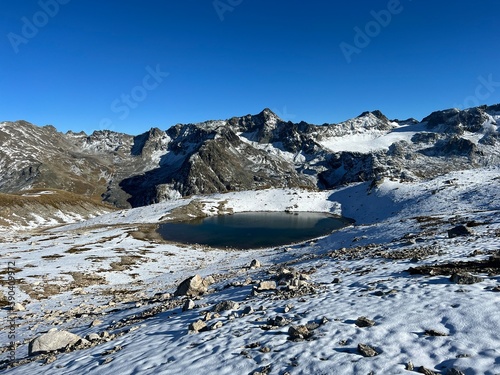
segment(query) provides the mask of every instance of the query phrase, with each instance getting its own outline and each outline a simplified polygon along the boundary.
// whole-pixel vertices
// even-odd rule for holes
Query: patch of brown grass
[[[135,265],[141,262],[144,258],[144,257],[137,255],[132,255],[128,256],[122,256],[120,257],[120,261],[110,263],[110,266],[113,271],[122,271],[130,269]]]
[[[92,248],[76,246],[73,247],[65,251],[65,253],[74,254],[78,254],[82,253],[86,251],[93,250]]]

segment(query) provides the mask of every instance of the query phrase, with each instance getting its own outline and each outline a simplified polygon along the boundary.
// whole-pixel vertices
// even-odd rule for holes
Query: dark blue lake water
[[[296,213],[274,212],[244,212],[231,215],[215,216],[187,221],[162,224],[159,227],[158,232],[165,240],[188,244],[201,244],[221,248],[229,247],[240,249],[260,248],[280,246],[308,240],[326,235],[351,223],[349,219],[336,217],[325,213],[314,213],[304,212]]]

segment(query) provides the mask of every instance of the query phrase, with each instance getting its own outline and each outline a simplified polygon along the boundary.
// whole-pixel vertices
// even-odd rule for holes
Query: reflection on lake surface
[[[189,221],[161,224],[157,230],[164,240],[188,244],[201,244],[213,247],[228,247],[242,249],[259,248],[280,246],[308,240],[326,235],[351,223],[349,219],[336,217],[325,213],[302,212],[298,213],[274,212],[244,212],[231,215],[225,215],[194,219]]]

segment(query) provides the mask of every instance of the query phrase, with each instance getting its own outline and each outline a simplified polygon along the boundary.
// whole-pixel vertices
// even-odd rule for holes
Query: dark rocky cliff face
[[[109,131],[97,131],[90,135],[69,132],[63,135],[52,126],[38,127],[23,121],[0,123],[0,192],[10,193],[31,188],[55,188],[93,197],[97,197],[118,207],[139,206],[188,195],[277,187],[301,187],[325,189],[352,182],[394,178],[409,181],[420,178],[428,178],[452,170],[499,164],[500,158],[499,135],[496,122],[500,119],[500,105],[488,107],[484,106],[462,111],[454,109],[434,112],[420,123],[413,119],[391,121],[379,111],[366,112],[355,118],[339,124],[316,126],[304,122],[296,123],[282,121],[268,108],[258,114],[232,118],[226,121],[210,121],[198,124],[179,124],[164,131],[157,128],[136,136]],[[381,139],[395,140],[391,143],[373,146]],[[362,141],[364,146],[356,145]]]

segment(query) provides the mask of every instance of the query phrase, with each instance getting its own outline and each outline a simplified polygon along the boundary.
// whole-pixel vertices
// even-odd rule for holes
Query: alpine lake
[[[184,221],[180,221],[160,224],[156,232],[166,241],[192,245],[196,244],[217,248],[249,249],[275,247],[294,244],[310,240],[327,235],[336,230],[340,229],[353,223],[353,220],[325,213],[311,212],[241,212],[235,214],[212,216]]]

